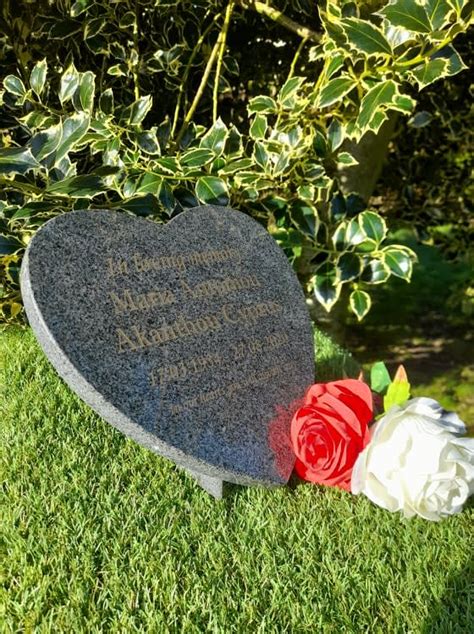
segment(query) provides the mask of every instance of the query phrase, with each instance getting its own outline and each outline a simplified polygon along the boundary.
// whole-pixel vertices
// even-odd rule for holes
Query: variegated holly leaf
[[[392,49],[386,38],[380,29],[370,22],[355,18],[347,18],[340,21],[340,25],[344,32],[351,47],[369,56],[374,55],[392,55]]]
[[[360,289],[356,289],[351,293],[349,301],[351,310],[356,316],[359,322],[363,319],[369,311],[371,306],[371,300],[370,295],[366,292]]]

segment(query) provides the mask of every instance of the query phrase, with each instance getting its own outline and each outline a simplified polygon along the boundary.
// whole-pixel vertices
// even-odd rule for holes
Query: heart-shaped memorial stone
[[[164,226],[113,211],[81,211],[64,214],[46,223],[30,242],[22,265],[21,284],[28,319],[49,360],[71,388],[103,418],[136,441],[191,471],[203,487],[219,498],[224,480],[237,483],[274,485],[287,483],[295,461],[288,435],[291,416],[315,374],[311,325],[302,290],[283,252],[263,227],[242,213],[225,208],[208,206],[185,211]]]

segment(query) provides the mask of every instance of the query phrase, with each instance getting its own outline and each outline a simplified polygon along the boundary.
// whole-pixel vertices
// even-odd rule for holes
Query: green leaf
[[[382,261],[378,259],[371,259],[365,266],[361,276],[361,280],[370,284],[380,284],[386,282],[390,275],[390,270],[386,264]]]
[[[254,145],[253,155],[257,164],[265,170],[268,164],[269,157],[264,144],[258,141],[256,141]]]
[[[210,149],[219,157],[224,151],[225,144],[228,134],[228,129],[224,122],[219,118],[203,137],[200,143],[200,147]]]
[[[30,201],[22,206],[12,217],[12,220],[17,220],[21,219],[28,218],[35,216],[44,212],[52,211],[54,208],[54,203],[47,202],[41,201]]]
[[[458,16],[460,15],[462,10],[466,4],[467,4],[468,0],[448,0],[449,4],[453,7],[456,12]]]
[[[383,253],[384,262],[390,270],[392,274],[407,281],[411,279],[413,265],[412,262],[412,257],[405,251],[400,249],[395,246],[384,248]]]
[[[177,201],[182,208],[191,208],[199,205],[199,202],[195,195],[191,190],[184,187],[178,187],[173,191]]]
[[[409,399],[410,395],[410,384],[406,381],[393,381],[388,387],[387,393],[384,398],[384,409],[386,413],[392,406],[397,405],[401,405]]]
[[[399,111],[405,114],[411,114],[411,113],[416,105],[416,101],[408,95],[404,94],[396,94],[391,104],[390,105],[390,109]]]
[[[419,111],[408,121],[408,125],[415,128],[421,128],[425,127],[430,124],[433,119],[432,114],[426,111]]]
[[[206,176],[198,179],[195,188],[195,192],[198,199],[203,203],[207,204],[226,205],[229,200],[229,196],[225,182],[219,178],[212,176]]]
[[[232,157],[236,158],[242,155],[243,149],[242,136],[238,129],[233,125],[229,130],[229,131],[224,150],[224,154],[228,160]]]
[[[345,224],[344,243],[350,246],[356,246],[364,242],[367,237],[363,229],[357,219],[355,217]]]
[[[403,46],[406,47],[409,42],[412,45],[416,45],[416,34],[401,27],[397,27],[390,24],[387,21],[384,25],[385,28],[384,33],[392,48],[393,49],[398,49]],[[397,53],[401,54],[398,50]]]
[[[428,16],[424,7],[414,0],[396,0],[383,8],[379,13],[385,17],[393,26],[400,26],[410,31],[420,33],[431,33],[432,27]]]
[[[159,155],[161,152],[156,132],[156,128],[152,128],[152,129],[139,132],[136,137],[137,141],[139,147],[144,153],[149,154]]]
[[[127,76],[128,74],[128,70],[126,65],[124,64],[119,63],[112,66],[108,68],[107,73],[112,76],[116,77],[123,76]]]
[[[318,107],[323,108],[327,107],[339,101],[353,89],[356,85],[355,80],[348,75],[341,75],[340,77],[330,80],[320,92],[317,102]]]
[[[188,167],[201,167],[212,161],[216,157],[213,151],[209,149],[205,148],[194,148],[186,152],[181,155],[180,160],[181,165]]]
[[[451,8],[446,0],[425,0],[425,9],[432,26],[433,30],[437,30],[442,29],[448,20],[449,15]]]
[[[371,306],[371,300],[370,296],[367,292],[357,289],[352,292],[350,296],[350,306],[352,310],[357,317],[358,321],[361,321],[369,311]]]
[[[387,231],[387,227],[384,219],[377,213],[370,211],[363,211],[358,218],[360,227],[361,227],[368,239],[375,241],[378,245],[385,238]]]
[[[107,26],[107,22],[102,18],[99,18],[87,23],[84,35],[84,43],[91,52],[96,55],[100,54],[104,55],[108,55],[110,50],[109,43],[105,36],[100,33],[101,27]],[[133,59],[135,52],[132,48],[131,56]],[[89,33],[91,33],[96,29],[96,34],[90,36]],[[89,32],[88,26],[91,27]]]
[[[147,173],[142,176],[136,190],[137,194],[149,193],[157,195],[161,184],[163,180],[163,176],[153,173]]]
[[[48,124],[48,119],[52,119],[48,115],[40,111],[36,110],[33,110],[18,120],[22,123],[32,131],[43,127]]]
[[[288,152],[281,152],[278,156],[278,158],[275,163],[272,172],[273,176],[276,177],[281,175],[285,173],[290,164],[290,160],[291,154]]]
[[[141,123],[144,119],[151,108],[153,103],[151,94],[139,99],[132,104],[127,111],[129,111],[128,122],[133,125],[137,125]]]
[[[313,147],[318,157],[325,159],[329,151],[327,141],[327,135],[321,130],[316,127],[314,133]]]
[[[332,152],[335,152],[339,148],[342,143],[344,139],[344,127],[338,119],[334,118],[329,126],[327,131],[327,135],[330,147]]]
[[[20,97],[24,97],[26,93],[26,88],[22,81],[19,77],[12,75],[7,75],[4,79],[4,88],[10,93],[16,96]]]
[[[162,157],[154,160],[155,166],[161,168],[161,171],[167,174],[175,176],[179,172],[179,168],[178,163],[176,158],[171,156]]]
[[[277,141],[286,145],[292,148],[298,148],[303,138],[303,132],[300,126],[296,126],[284,133],[279,131]]]
[[[430,60],[419,66],[411,70],[410,73],[418,83],[421,89],[440,78],[454,75],[467,68],[456,50],[451,46],[445,46],[442,50],[437,52]]]
[[[242,171],[242,170],[246,170],[251,167],[253,163],[251,159],[247,158],[241,158],[243,159],[238,159],[231,162],[227,164],[219,170],[219,173],[223,175],[227,175]]]
[[[313,185],[309,184],[305,184],[298,187],[297,192],[298,196],[302,199],[308,201],[313,201],[315,197],[315,188]]]
[[[61,104],[63,104],[72,98],[75,92],[79,87],[80,80],[80,76],[75,67],[73,63],[72,63],[61,76],[60,84],[59,97]]]
[[[79,143],[89,129],[90,117],[86,114],[81,112],[73,115],[62,122],[62,131],[61,138],[56,150],[55,161],[55,166],[70,151],[74,149]]]
[[[277,111],[277,105],[275,101],[272,97],[260,95],[251,99],[248,106],[248,111],[250,114],[255,113],[265,113],[269,114],[273,113]]]
[[[376,119],[377,115],[382,107],[387,106],[393,101],[394,97],[397,93],[397,86],[393,80],[388,80],[379,83],[374,86],[367,92],[362,100],[356,123],[359,128],[363,131],[370,129],[377,131],[373,128],[379,127],[384,120]]]
[[[300,232],[308,236],[314,240],[316,236],[319,226],[319,220],[316,208],[308,202],[299,200],[292,203],[290,209],[290,216],[294,225],[297,227]]]
[[[109,115],[113,114],[114,110],[114,98],[113,89],[109,88],[103,92],[100,96],[99,101],[99,108],[104,114]]]
[[[376,251],[378,246],[376,242],[374,240],[370,239],[365,239],[365,240],[356,245],[355,250],[356,251],[362,254],[370,254],[375,251]]]
[[[304,166],[305,168],[304,177],[306,181],[317,182],[324,178],[326,173],[324,168],[322,165],[312,162],[308,161]]]
[[[55,164],[54,181],[65,179],[65,178],[75,176],[77,173],[77,167],[76,163],[72,163],[68,156],[66,156],[60,161]]]
[[[279,245],[285,252],[288,258],[292,261],[296,258],[301,256],[302,250],[302,237],[300,233],[293,229],[280,229],[272,233],[273,237]]]
[[[332,241],[336,250],[341,251],[345,250],[346,245],[345,238],[347,223],[344,221],[337,226],[332,236]]]
[[[261,114],[257,114],[254,119],[250,127],[249,134],[254,139],[263,139],[265,136],[267,128],[267,120],[266,116]]]
[[[347,252],[340,255],[337,261],[336,266],[337,278],[342,284],[355,279],[360,275],[362,268],[362,262],[360,256],[349,252]]]
[[[0,235],[0,257],[10,255],[14,253],[19,250],[23,245],[16,240],[17,239],[13,239],[9,236]]]
[[[376,26],[365,20],[354,18],[348,18],[341,20],[340,24],[350,44],[359,51],[368,55],[379,54],[387,54],[391,56],[392,52],[391,46],[383,34]]]
[[[30,85],[33,91],[39,96],[40,96],[44,88],[45,83],[47,74],[47,62],[45,57],[43,60],[36,63],[31,72],[30,77]]]
[[[326,76],[329,80],[338,70],[340,70],[344,64],[345,58],[343,54],[335,54],[330,56],[326,73]]]
[[[58,124],[44,130],[33,136],[30,142],[32,153],[38,161],[43,161],[55,152],[61,140],[62,134],[62,124],[60,121]]]
[[[97,195],[103,193],[103,183],[101,177],[91,174],[72,177],[56,183],[49,185],[47,189],[48,193],[53,193],[57,195],[68,196],[74,198],[92,198]]]
[[[121,184],[122,196],[124,198],[130,198],[136,191],[138,184],[138,176],[127,177]]]
[[[298,91],[306,79],[302,77],[292,77],[285,82],[278,94],[278,101],[283,107],[290,108],[294,106],[296,96]]]
[[[31,152],[29,148],[21,147],[17,148],[0,148],[0,174],[8,175],[18,174],[25,175],[29,170],[40,167],[40,165]]]
[[[325,309],[328,313],[330,311],[339,298],[342,286],[341,284],[337,282],[336,272],[334,268],[331,264],[324,264],[318,271],[316,275],[312,278],[313,290],[316,299]]]
[[[415,79],[421,89],[446,75],[447,66],[448,66],[447,60],[438,58],[438,59],[427,60],[421,65],[411,70],[410,73]]]
[[[95,76],[93,72],[87,71],[81,75],[79,92],[80,100],[81,105],[83,110],[87,112],[92,112],[94,100],[95,92]]]
[[[158,199],[167,214],[170,215],[174,210],[176,206],[177,202],[174,195],[172,190],[169,184],[163,179],[159,186],[158,191]]]
[[[90,5],[95,1],[93,0],[77,0],[72,6],[70,12],[70,13],[72,17],[76,17],[85,11],[88,7]]]
[[[72,36],[79,31],[81,27],[81,23],[77,21],[69,19],[61,19],[59,13],[55,20],[51,20],[45,23],[52,24],[49,33],[50,38],[60,40],[71,39]]]
[[[93,38],[101,32],[105,27],[107,23],[103,17],[98,17],[85,21],[84,36],[85,40]],[[95,41],[92,47],[90,43],[89,44],[92,50],[95,50]],[[100,43],[100,38],[97,38],[96,41]]]
[[[377,362],[372,365],[370,374],[371,386],[371,390],[380,394],[384,392],[391,383],[391,379],[388,370],[383,362]]]
[[[464,63],[459,54],[453,46],[448,45],[433,55],[433,59],[441,58],[447,60],[448,64],[447,71],[448,75],[451,76],[463,70],[467,69],[467,67]]]
[[[155,214],[159,214],[160,210],[157,198],[151,194],[144,194],[146,195],[136,196],[120,204],[120,208],[139,216],[147,216]]]
[[[340,152],[337,156],[337,163],[340,165],[348,167],[357,165],[359,164],[357,160],[348,152]]]
[[[115,41],[111,42],[109,50],[112,57],[123,62],[123,61],[127,60],[128,56],[126,48],[121,44],[115,40]],[[137,61],[136,60],[135,55],[133,58],[133,62]]]
[[[130,11],[127,11],[121,18],[119,22],[119,28],[126,29],[133,26],[134,25],[136,21],[136,17],[134,12]]]

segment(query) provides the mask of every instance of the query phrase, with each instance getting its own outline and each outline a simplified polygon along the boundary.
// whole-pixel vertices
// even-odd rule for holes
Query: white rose
[[[376,504],[391,511],[402,510],[406,518],[417,514],[426,519],[436,521],[446,516],[460,512],[465,501],[474,491],[474,438],[460,438],[455,435],[465,433],[465,426],[455,413],[445,411],[436,401],[426,398],[416,398],[406,402],[403,406],[394,406],[372,427],[371,441],[358,457],[353,469],[351,487],[353,494],[363,493]]]

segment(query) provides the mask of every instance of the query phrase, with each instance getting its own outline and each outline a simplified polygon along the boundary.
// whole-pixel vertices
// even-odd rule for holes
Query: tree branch
[[[308,39],[314,42],[320,42],[322,35],[298,23],[284,15],[282,12],[263,2],[252,0],[237,0],[240,6],[245,9],[251,9],[271,19],[291,31],[295,33],[304,39]]]
[[[217,119],[218,96],[219,88],[219,81],[222,64],[225,51],[227,34],[234,6],[234,0],[230,0],[226,10],[223,28],[220,34],[220,47],[217,60],[215,75],[213,94],[213,122],[215,123]]]
[[[222,14],[218,13],[213,17],[212,21],[200,36],[190,56],[183,74],[176,105],[170,134],[170,138],[173,138],[176,130],[182,99],[187,85],[187,81],[195,58],[203,42]],[[209,10],[206,14],[206,18],[209,12]]]
[[[193,101],[188,111],[185,116],[184,120],[176,140],[176,145],[178,146],[191,120],[203,94],[206,84],[221,46],[221,33],[220,33],[212,50],[201,79],[200,85],[197,90]]]

